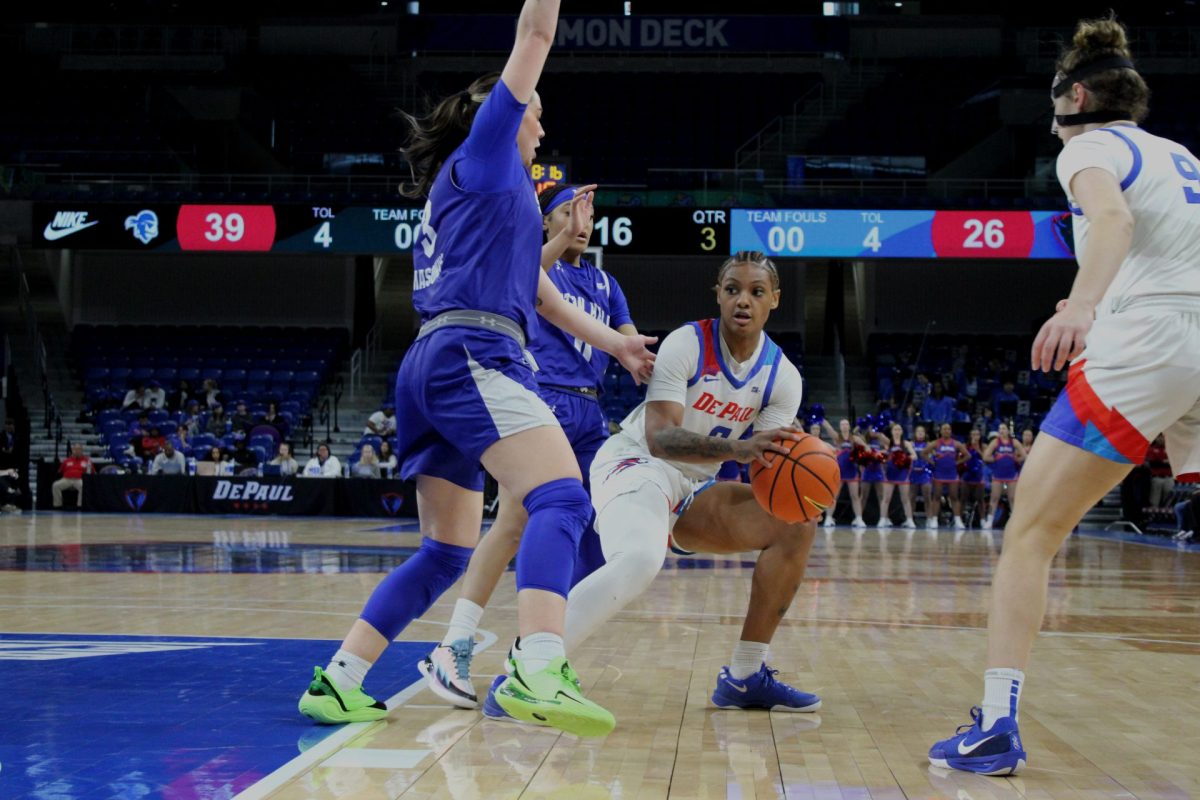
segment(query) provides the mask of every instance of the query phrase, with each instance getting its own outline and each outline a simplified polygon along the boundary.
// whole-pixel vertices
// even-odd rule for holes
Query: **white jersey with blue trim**
[[[803,389],[800,373],[770,338],[763,334],[754,352],[746,362],[733,362],[728,348],[719,335],[718,320],[706,320],[686,325],[674,331],[663,340],[658,352],[653,375],[647,389],[646,402],[665,401],[680,403],[684,409],[681,428],[700,435],[739,439],[751,428],[766,430],[792,424],[801,404]],[[644,426],[645,402],[632,411],[621,423],[622,430],[606,446],[614,454],[647,457],[649,453]],[[684,463],[663,459],[664,463],[673,467],[690,480],[700,481],[714,479],[722,463]]]
[[[1096,129],[1070,138],[1057,159],[1057,175],[1070,204],[1077,258],[1086,252],[1090,225],[1070,190],[1071,178],[1086,168],[1101,168],[1117,178],[1135,222],[1131,248],[1098,308],[1097,316],[1106,316],[1121,308],[1128,301],[1149,297],[1176,297],[1190,295],[1200,302],[1200,160],[1177,142],[1153,135],[1133,124],[1117,124]]]

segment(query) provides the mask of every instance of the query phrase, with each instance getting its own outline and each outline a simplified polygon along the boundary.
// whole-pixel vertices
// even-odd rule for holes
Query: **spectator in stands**
[[[1001,403],[1008,403],[1015,404],[1021,399],[1015,392],[1015,383],[1010,379],[1005,379],[1001,389],[997,390],[993,395],[992,402],[994,411],[999,418],[1004,416],[1001,410]]]
[[[167,396],[160,382],[156,380],[151,380],[147,385],[144,407],[151,409],[166,409]]]
[[[1174,489],[1174,478],[1165,447],[1165,440],[1163,435],[1159,434],[1153,441],[1147,451],[1144,463],[1150,472],[1150,484],[1149,506],[1153,508],[1161,508]]]
[[[364,444],[361,450],[359,460],[354,466],[352,473],[352,477],[365,478],[373,478],[378,479],[380,476],[380,470],[379,461],[372,444]]]
[[[20,513],[21,509],[17,504],[21,499],[22,492],[19,486],[20,474],[17,468],[0,469],[0,512],[9,513]]]
[[[278,433],[280,439],[286,439],[290,431],[290,427],[286,418],[281,415],[278,411],[277,404],[273,401],[269,401],[267,407],[265,414],[258,420],[257,425],[267,425],[273,427]]]
[[[931,392],[922,405],[922,414],[923,418],[938,424],[951,422],[955,405],[953,398],[946,396],[942,382],[933,382]]]
[[[162,449],[154,458],[150,471],[151,475],[186,475],[187,463],[183,453],[176,449],[171,440],[167,439],[164,443]]]
[[[298,462],[292,457],[291,446],[288,442],[281,442],[276,456],[269,462],[271,465],[279,467],[279,474],[282,476],[292,476],[296,475],[300,468]]]
[[[978,398],[979,384],[977,369],[972,365],[965,369],[961,376],[960,380],[962,388],[962,396],[974,399]]]
[[[969,399],[965,399],[960,402],[956,403],[951,416],[951,422],[962,422],[971,423],[973,420],[975,406],[975,402]]]
[[[390,403],[385,403],[380,410],[371,415],[368,419],[362,435],[377,435],[385,438],[396,434],[396,423],[394,405]]]
[[[973,422],[973,426],[981,431],[982,434],[986,437],[998,431],[999,420],[994,416],[991,405],[981,404],[977,407],[978,415]]]
[[[250,413],[245,402],[239,401],[236,405],[235,412],[232,418],[232,430],[235,432],[247,432],[254,427],[255,421],[253,417]]]
[[[135,454],[144,460],[149,460],[155,458],[162,448],[165,442],[165,437],[162,436],[159,427],[151,425],[149,431],[140,437],[134,437],[132,442]]]
[[[127,410],[137,408],[147,408],[147,399],[148,395],[145,383],[139,381],[135,386],[127,391],[122,402],[122,409]]]
[[[180,424],[186,428],[189,436],[192,436],[200,433],[200,427],[199,404],[195,398],[188,400],[186,408],[182,413],[180,420]]]
[[[1187,541],[1193,537],[1197,525],[1198,515],[1200,515],[1200,487],[1192,491],[1189,497],[1175,504],[1174,509],[1178,531],[1173,538],[1178,541]]]
[[[221,447],[214,445],[210,449],[206,462],[214,465],[209,469],[202,470],[203,472],[214,475],[229,475],[233,474],[233,463],[227,454],[223,451]],[[202,471],[198,468],[198,473]]]
[[[175,433],[167,438],[167,441],[171,443],[175,449],[185,451],[190,448],[190,444],[189,440],[190,436],[187,425],[181,423],[176,426]]]
[[[906,438],[911,438],[914,434],[916,425],[920,419],[916,406],[912,403],[908,403],[905,407],[904,411],[897,417],[897,421],[903,426]]]
[[[225,398],[223,393],[219,389],[218,383],[215,379],[210,378],[203,380],[200,398],[201,404],[211,409],[225,404]]]
[[[340,461],[331,454],[328,444],[323,442],[318,447],[316,456],[310,459],[305,466],[303,473],[304,477],[332,478],[341,477],[342,471]]]
[[[378,456],[381,473],[384,477],[391,478],[397,467],[397,459],[393,451],[392,446],[389,439],[382,439]]]
[[[18,439],[15,427],[15,422],[11,417],[5,419],[3,429],[0,433],[0,468],[8,468],[17,466],[17,452]]]
[[[255,452],[250,450],[247,445],[247,440],[244,434],[239,435],[235,435],[234,450],[231,456],[232,460],[236,465],[239,471],[244,469],[257,468],[259,464],[258,458]]]
[[[171,410],[176,411],[182,411],[189,406],[190,403],[195,402],[194,394],[190,382],[186,379],[180,379],[176,389],[168,396],[166,407]]]
[[[928,377],[923,373],[918,373],[915,382],[912,387],[912,402],[919,408],[923,407],[924,402],[932,390],[930,384]]]
[[[227,432],[227,420],[222,406],[218,404],[212,407],[207,427],[207,432],[215,436],[220,437],[224,436]]]
[[[52,484],[53,508],[61,508],[63,504],[63,492],[68,489],[74,489],[77,493],[77,507],[82,509],[82,478],[84,474],[91,474],[95,471],[92,461],[83,451],[83,444],[76,442],[71,445],[70,455],[60,463],[59,472],[62,477]]]

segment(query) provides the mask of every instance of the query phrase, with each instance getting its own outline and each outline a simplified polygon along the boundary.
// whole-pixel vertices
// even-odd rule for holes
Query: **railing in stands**
[[[332,387],[333,415],[333,432],[340,432],[339,417],[339,411],[340,401],[344,393],[345,387],[345,383],[343,377],[339,375],[334,382]]]
[[[370,371],[378,362],[381,347],[382,335],[382,322],[377,322],[366,335],[363,348],[364,356],[363,363],[364,371]]]
[[[318,408],[316,423],[325,425],[326,434],[323,441],[327,442],[331,440],[332,428],[331,397],[325,397]],[[312,433],[313,426],[310,424],[309,428],[310,432],[307,444],[308,444],[310,458],[315,455],[317,443]]]
[[[362,388],[363,384],[364,359],[363,352],[363,348],[358,348],[351,354],[349,364],[349,393],[351,401],[356,398],[356,390]]]

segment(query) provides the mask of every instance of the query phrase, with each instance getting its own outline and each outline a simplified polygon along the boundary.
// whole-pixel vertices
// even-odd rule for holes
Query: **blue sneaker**
[[[758,672],[742,680],[733,679],[727,666],[722,668],[718,676],[717,685],[712,696],[712,701],[718,708],[755,709],[795,712],[812,712],[820,709],[821,701],[818,696],[800,691],[774,678],[779,672],[763,663]]]
[[[986,775],[1014,775],[1026,766],[1026,753],[1023,749],[1016,721],[1009,717],[999,718],[986,732],[982,730],[982,710],[974,706],[971,710],[972,723],[960,726],[955,736],[937,743],[929,750],[929,761],[934,766]]]
[[[507,673],[497,676],[491,684],[485,698],[482,708],[483,715],[492,720],[522,725],[528,725],[541,727],[548,726],[546,722],[520,720],[513,717],[504,710],[495,699],[495,690],[509,677]]]

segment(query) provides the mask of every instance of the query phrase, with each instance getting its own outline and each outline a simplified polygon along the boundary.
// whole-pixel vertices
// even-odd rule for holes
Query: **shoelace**
[[[960,725],[956,730],[956,735],[960,735],[968,731],[980,722],[982,715],[982,709],[978,706],[973,706],[970,711],[970,715],[972,719],[971,723]]]
[[[474,645],[473,641],[466,639],[462,639],[454,642],[449,646],[455,661],[455,666],[457,677],[461,680],[467,680],[469,677],[469,672]]]

